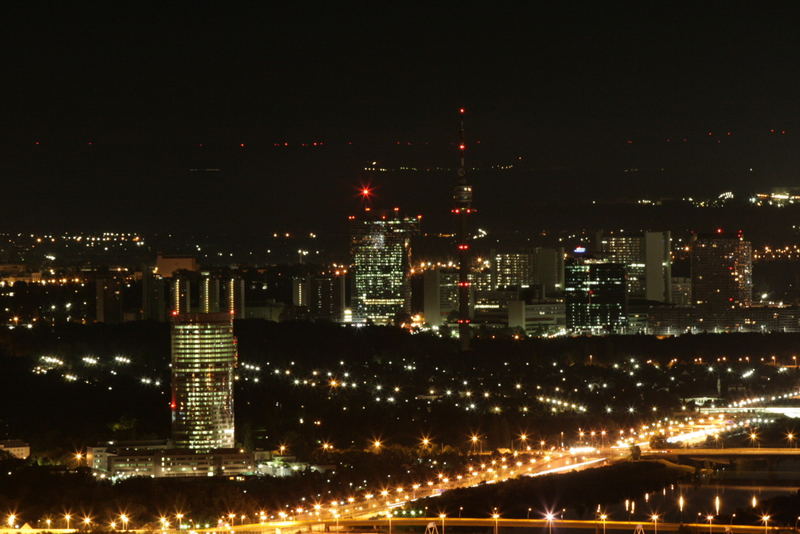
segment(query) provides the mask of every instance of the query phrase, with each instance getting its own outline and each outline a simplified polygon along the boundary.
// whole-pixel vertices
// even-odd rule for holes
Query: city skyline
[[[5,110],[0,142],[4,203],[0,226],[0,534],[220,533],[451,534],[593,531],[767,534],[798,531],[800,468],[800,133],[799,10],[791,6],[730,5],[342,4],[15,5],[6,9]]]

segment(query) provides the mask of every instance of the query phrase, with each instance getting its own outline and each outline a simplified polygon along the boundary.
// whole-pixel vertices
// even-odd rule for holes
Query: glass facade
[[[398,313],[410,311],[410,293],[409,272],[411,245],[411,236],[419,230],[419,218],[402,217],[396,212],[389,214],[374,214],[368,211],[365,217],[359,219],[351,218],[351,245],[353,284],[353,293],[352,304],[355,322],[372,322],[378,324],[390,324]]]
[[[234,369],[237,359],[236,341],[233,333],[232,316],[227,313],[176,314],[172,321],[172,424],[173,438],[176,447],[202,452],[220,448],[234,448],[234,425],[233,392]]]
[[[565,286],[566,325],[569,332],[579,334],[621,333],[627,324],[627,300],[625,276],[625,265],[618,263],[612,263],[601,260],[577,258],[569,260],[565,266]]]

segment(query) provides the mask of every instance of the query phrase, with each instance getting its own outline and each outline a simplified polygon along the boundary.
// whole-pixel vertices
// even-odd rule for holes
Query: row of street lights
[[[15,513],[10,513],[6,519],[6,525],[10,528],[14,529],[19,527],[20,516]],[[96,524],[91,516],[85,516],[80,518],[79,525],[84,528],[87,529]],[[123,513],[118,516],[118,520],[123,525],[123,530],[127,531],[130,519],[128,515]],[[73,519],[79,519],[68,512],[62,516],[64,520],[66,529],[69,530]],[[50,517],[44,520],[48,529],[52,527],[53,521]],[[114,531],[117,527],[117,521],[113,521],[109,525]]]

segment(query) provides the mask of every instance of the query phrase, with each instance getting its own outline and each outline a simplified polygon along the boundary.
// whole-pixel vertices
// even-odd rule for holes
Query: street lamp
[[[446,533],[445,532],[445,522],[446,514],[442,513],[438,515],[440,516],[442,527],[442,534]]]
[[[794,446],[796,449],[796,437],[793,433],[789,432],[786,437],[791,447],[794,441]]]
[[[552,523],[555,517],[553,513],[549,512],[545,514],[545,519],[547,520],[548,524],[548,534],[552,534]]]
[[[129,517],[125,514],[121,514],[120,517],[120,521],[122,522],[124,531],[127,531],[128,527]]]
[[[606,521],[608,517],[606,513],[600,515],[600,518],[602,522],[603,528],[603,534],[606,534]]]
[[[714,517],[713,515],[707,515],[706,518],[709,524],[709,534],[712,534],[712,524]]]
[[[753,445],[758,444],[759,449],[760,447],[760,443],[758,440],[758,435],[754,432],[749,435],[749,438],[753,444]]]
[[[382,442],[380,440],[376,439],[372,441],[372,444],[373,448],[378,452],[382,446]]]
[[[491,514],[495,524],[494,528],[494,534],[498,534],[498,523],[500,515],[497,513]]]
[[[658,534],[657,527],[659,517],[658,514],[652,514],[651,517],[652,522],[653,520],[654,526],[654,534]]]
[[[770,515],[766,515],[766,514],[762,516],[761,519],[764,524],[765,529],[765,533],[768,532],[768,523],[770,519]]]
[[[7,519],[7,523],[9,527],[9,528],[13,528],[16,523],[17,518],[16,514],[10,514]]]
[[[83,522],[84,528],[88,528],[91,524],[92,523],[92,519],[89,517],[87,516],[83,518]]]
[[[470,441],[472,445],[473,453],[476,451],[476,447],[479,445],[480,441],[479,435],[473,434],[470,437]]]
[[[69,530],[70,528],[70,526],[71,514],[68,513],[64,515],[64,517],[66,524],[66,529]]]

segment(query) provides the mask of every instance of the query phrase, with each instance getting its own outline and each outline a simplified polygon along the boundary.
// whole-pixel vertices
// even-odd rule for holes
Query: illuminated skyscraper
[[[751,243],[744,240],[742,233],[728,234],[719,229],[715,234],[695,236],[691,246],[691,273],[692,283],[691,292],[694,305],[705,312],[717,313],[728,309],[752,306],[752,250]]]
[[[512,288],[517,288],[517,289],[530,287],[533,282],[534,276],[534,255],[530,252],[519,252],[511,253],[505,252],[494,254],[493,263],[493,268],[495,279],[495,289]]]
[[[236,341],[233,333],[232,316],[228,313],[175,314],[172,319],[172,432],[175,446],[202,452],[220,448],[230,448],[234,446],[234,418],[233,391],[234,369],[237,359]]]
[[[414,218],[401,216],[397,208],[389,212],[375,212],[368,208],[360,219],[351,215],[351,246],[353,285],[352,302],[354,321],[359,322],[371,321],[377,324],[390,324],[398,313],[410,311],[410,282],[408,278],[409,272],[411,245],[411,237],[419,230],[419,217]]]
[[[625,279],[625,266],[620,263],[613,263],[603,260],[588,258],[574,258],[567,261],[565,267],[565,286],[566,325],[569,332],[579,334],[587,334],[620,333],[627,324],[627,299]]]
[[[663,302],[671,302],[671,232],[666,232],[646,232],[642,235],[609,235],[602,238],[600,244],[600,249],[604,258],[612,262],[625,264],[628,296],[635,298]]]
[[[213,313],[219,311],[220,303],[221,286],[219,277],[214,277],[208,272],[203,272],[200,282],[200,300],[199,305],[201,313]]]

